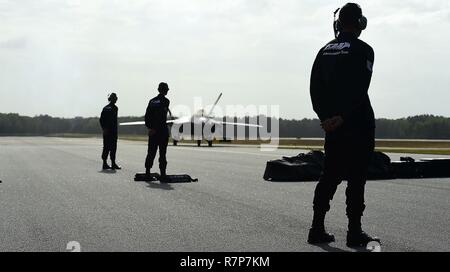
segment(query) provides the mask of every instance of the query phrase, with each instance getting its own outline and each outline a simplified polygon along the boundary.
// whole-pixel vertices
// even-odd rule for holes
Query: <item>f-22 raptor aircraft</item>
[[[197,142],[197,146],[201,146],[202,139],[208,141],[208,146],[212,147],[216,127],[221,127],[224,125],[235,126],[239,126],[261,128],[262,126],[254,124],[241,123],[235,122],[226,122],[217,120],[216,121],[212,115],[214,109],[222,96],[222,93],[220,93],[208,114],[205,115],[205,110],[201,109],[191,116],[187,116],[166,121],[169,124],[175,125],[180,129],[176,129],[180,132],[177,136],[172,134],[173,143],[175,147],[181,139],[183,134],[183,127],[189,126],[187,127],[191,128],[191,134]],[[120,123],[121,126],[145,125],[145,121],[140,121],[136,122],[132,122]],[[206,126],[209,133],[204,133]],[[195,133],[196,131],[200,131],[202,133]],[[194,134],[192,135],[192,131]]]

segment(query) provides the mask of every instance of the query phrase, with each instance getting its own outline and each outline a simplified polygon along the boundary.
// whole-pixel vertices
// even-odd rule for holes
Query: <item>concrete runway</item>
[[[68,241],[79,241],[82,251],[344,251],[356,251],[345,246],[345,238],[347,222],[345,215],[345,182],[340,186],[332,204],[332,209],[327,218],[327,229],[335,234],[338,241],[327,246],[313,246],[306,243],[312,213],[311,204],[316,182],[296,183],[271,183],[262,179],[266,160],[297,154],[301,150],[279,150],[272,152],[263,152],[253,147],[200,147],[189,146],[169,147],[169,172],[175,174],[187,173],[199,179],[199,183],[183,184],[168,184],[133,182],[135,172],[142,172],[147,145],[142,142],[119,141],[118,160],[124,169],[113,174],[102,173],[100,156],[102,143],[100,139],[22,138],[2,137],[0,141],[0,251],[65,251]],[[383,240],[382,251],[450,251],[450,179],[369,181],[366,188],[366,211],[363,223],[368,233],[377,235]]]

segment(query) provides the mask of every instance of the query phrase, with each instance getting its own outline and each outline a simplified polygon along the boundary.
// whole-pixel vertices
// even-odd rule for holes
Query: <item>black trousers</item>
[[[326,135],[325,144],[325,157],[324,168],[318,183],[316,187],[313,204],[314,212],[324,214],[330,210],[330,202],[333,198],[338,186],[343,180],[347,180],[346,197],[346,203],[347,207],[346,211],[348,218],[357,218],[362,216],[365,209],[365,205],[364,196],[368,165],[373,152],[375,143],[374,138],[374,129],[369,129],[364,131],[339,131],[332,133]]]
[[[151,169],[158,149],[159,147],[159,166],[160,170],[164,170],[165,172],[167,165],[167,161],[166,156],[169,137],[168,135],[152,135],[154,136],[149,136],[148,145],[148,151],[145,163],[145,168],[147,169]]]
[[[111,159],[114,162],[116,159],[116,155],[117,145],[118,135],[114,134],[109,134],[107,135],[103,134],[103,147],[102,158],[105,162],[107,159],[109,154]]]

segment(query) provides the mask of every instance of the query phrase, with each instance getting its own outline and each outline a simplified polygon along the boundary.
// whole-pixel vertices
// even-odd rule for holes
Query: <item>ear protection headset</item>
[[[158,87],[158,91],[168,91],[169,89],[169,87],[167,83],[163,82],[161,82]]]
[[[335,36],[336,38],[343,29],[343,25],[340,19],[336,17],[337,13],[341,10],[340,17],[343,10],[348,9],[359,10],[356,20],[356,27],[361,31],[366,29],[368,22],[367,18],[362,14],[362,11],[359,5],[354,3],[348,3],[341,8],[336,9],[334,12],[334,17],[333,28]]]
[[[117,98],[117,95],[114,93],[110,93],[112,94],[108,94],[108,101],[112,102],[111,101],[114,99],[112,98]]]

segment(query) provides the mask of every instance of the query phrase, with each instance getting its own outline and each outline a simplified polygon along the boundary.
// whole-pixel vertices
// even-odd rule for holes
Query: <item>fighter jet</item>
[[[183,127],[190,126],[187,128],[191,128],[191,134],[197,142],[197,146],[201,146],[202,139],[208,141],[208,146],[212,148],[213,141],[215,137],[215,132],[216,128],[220,128],[224,125],[231,126],[239,126],[248,127],[261,128],[262,126],[254,124],[240,123],[236,122],[227,122],[215,120],[212,114],[221,97],[222,97],[222,93],[220,93],[208,114],[205,114],[205,110],[201,109],[191,116],[187,116],[166,121],[169,124],[176,125],[177,127],[178,135],[172,135],[173,143],[174,147],[181,140],[183,133]],[[120,123],[121,126],[145,125],[145,121],[139,121],[133,122]],[[204,130],[206,126],[210,132],[205,135]],[[201,132],[197,134],[195,132]],[[194,134],[192,135],[192,131]]]

